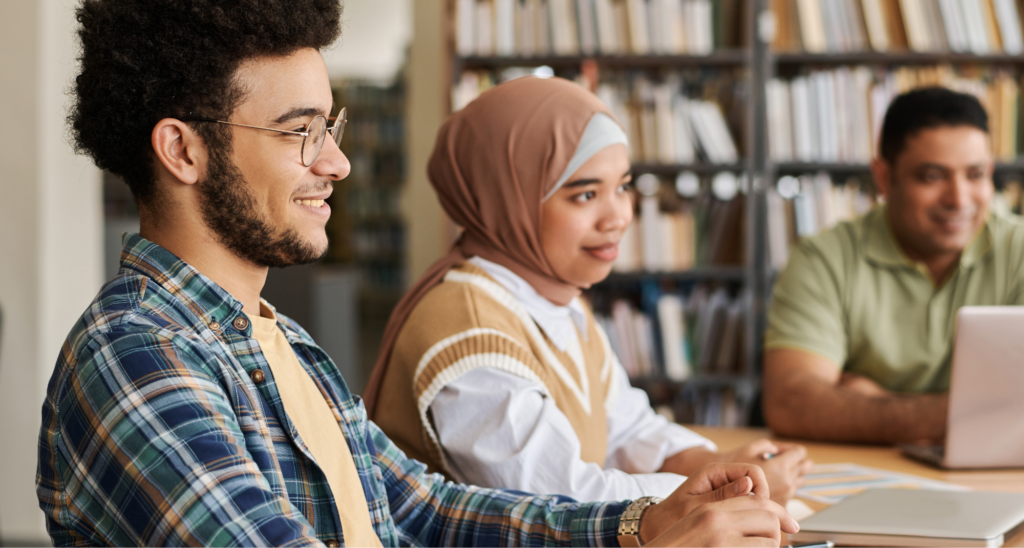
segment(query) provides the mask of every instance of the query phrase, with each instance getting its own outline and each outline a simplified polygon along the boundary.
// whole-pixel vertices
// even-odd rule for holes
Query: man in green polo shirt
[[[879,157],[871,165],[876,186],[887,203],[859,218],[802,241],[777,281],[768,320],[763,381],[765,418],[777,434],[822,440],[884,443],[941,439],[945,436],[952,347],[957,310],[966,305],[1024,305],[1024,223],[990,211],[994,191],[987,114],[975,97],[941,88],[925,88],[902,94],[891,104],[883,123]]]

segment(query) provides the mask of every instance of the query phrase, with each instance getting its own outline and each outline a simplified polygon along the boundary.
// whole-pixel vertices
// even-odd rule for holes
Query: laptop
[[[889,489],[873,489],[849,497],[800,521],[800,532],[789,536],[790,542],[797,543],[830,541],[842,546],[933,547],[998,546],[1019,533],[1024,516],[1024,493],[1001,493],[966,491],[944,491]]]
[[[1024,345],[1024,306],[964,307],[959,310],[952,361],[947,432],[944,446],[933,446],[908,444],[900,446],[907,456],[947,469],[1013,468],[1024,467]]]

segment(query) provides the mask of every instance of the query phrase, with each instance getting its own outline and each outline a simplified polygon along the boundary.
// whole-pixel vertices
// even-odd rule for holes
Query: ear
[[[887,161],[877,156],[871,163],[870,167],[876,189],[882,197],[888,198],[892,186],[893,168]]]
[[[159,121],[153,128],[151,136],[151,144],[159,164],[173,177],[184,184],[193,184],[199,181],[202,176],[206,171],[207,151],[204,141],[185,123],[173,118],[166,118]]]

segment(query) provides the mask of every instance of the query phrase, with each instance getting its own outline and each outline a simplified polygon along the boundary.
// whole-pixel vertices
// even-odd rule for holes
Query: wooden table
[[[948,471],[934,468],[902,456],[896,447],[883,446],[826,443],[787,439],[774,436],[767,430],[750,428],[730,429],[690,426],[689,428],[715,442],[721,451],[728,451],[749,442],[765,437],[776,440],[800,443],[807,448],[809,457],[818,464],[839,463],[846,462],[919,476],[961,485],[980,491],[1024,492],[1024,470],[1014,470]],[[1020,531],[1006,540],[1005,546],[1024,547],[1024,531]],[[819,510],[827,505],[811,501],[804,501],[814,509]]]

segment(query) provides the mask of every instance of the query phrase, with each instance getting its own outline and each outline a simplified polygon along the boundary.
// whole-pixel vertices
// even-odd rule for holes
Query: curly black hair
[[[154,195],[154,168],[150,136],[155,123],[164,118],[192,115],[226,120],[246,93],[233,80],[237,68],[245,60],[266,56],[285,56],[303,48],[322,49],[340,36],[341,0],[85,0],[78,10],[81,70],[74,85],[75,102],[68,116],[76,151],[89,155],[98,166],[124,178],[138,203],[149,204]],[[209,147],[230,150],[230,134],[218,124],[195,124],[191,125]]]

